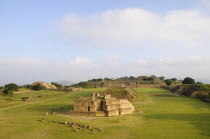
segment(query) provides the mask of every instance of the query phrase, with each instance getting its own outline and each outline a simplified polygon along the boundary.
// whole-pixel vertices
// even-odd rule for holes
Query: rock
[[[51,114],[55,114],[57,112],[51,112]]]
[[[41,81],[39,82],[35,82],[31,85],[33,86],[39,84],[46,89],[56,89],[58,88],[50,83],[45,82]]]
[[[143,114],[145,112],[141,111],[139,111],[137,112]]]

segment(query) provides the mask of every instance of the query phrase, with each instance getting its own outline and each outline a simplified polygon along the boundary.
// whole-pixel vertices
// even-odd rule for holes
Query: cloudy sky
[[[95,0],[14,0],[0,0],[0,85],[12,82],[20,84],[29,83],[36,81],[46,81],[67,80],[75,82],[96,78],[129,76],[150,75],[164,76],[168,78],[174,77],[181,79],[189,76],[205,83],[210,83],[210,0],[125,0],[105,0],[103,1]]]

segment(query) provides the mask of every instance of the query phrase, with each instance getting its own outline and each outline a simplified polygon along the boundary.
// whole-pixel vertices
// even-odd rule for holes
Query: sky
[[[14,0],[0,0],[0,86],[12,82],[19,84],[24,84],[31,83],[35,81],[49,81],[66,80],[76,82],[83,81],[94,78],[131,76],[150,75],[164,76],[167,78],[175,77],[182,80],[186,77],[191,77],[204,83],[210,83],[210,0],[128,0],[106,0],[102,1],[96,0]]]

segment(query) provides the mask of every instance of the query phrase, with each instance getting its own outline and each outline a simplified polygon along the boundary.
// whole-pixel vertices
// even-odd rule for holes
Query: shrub
[[[174,82],[172,80],[168,79],[166,81],[165,79],[165,83],[168,85],[170,85]]]
[[[60,88],[64,87],[62,85],[54,82],[51,82],[51,84],[60,89]]]
[[[177,78],[172,78],[171,80],[175,82],[178,81]]]
[[[39,84],[37,84],[32,86],[31,85],[31,89],[37,91],[39,91],[45,88]]]
[[[22,101],[25,101],[30,98],[28,97],[21,97]]]
[[[158,78],[163,81],[166,79],[164,78],[166,77],[162,76]]]
[[[189,77],[187,77],[181,82],[184,84],[195,84],[195,80]]]
[[[12,91],[7,90],[9,89],[4,89],[3,92],[3,94],[8,95],[13,95],[15,93]]]
[[[5,90],[8,90],[4,92],[8,94],[10,93],[13,93],[14,91],[18,91],[18,87],[19,89],[18,85],[14,84],[15,83],[12,83],[8,84],[4,86]]]
[[[24,85],[21,87],[29,89],[31,88],[31,85]]]

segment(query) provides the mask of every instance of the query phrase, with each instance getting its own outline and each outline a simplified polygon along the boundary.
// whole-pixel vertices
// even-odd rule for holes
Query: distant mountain
[[[53,81],[56,83],[60,84],[64,86],[69,86],[75,84],[74,82],[63,80],[59,80],[61,81]]]

